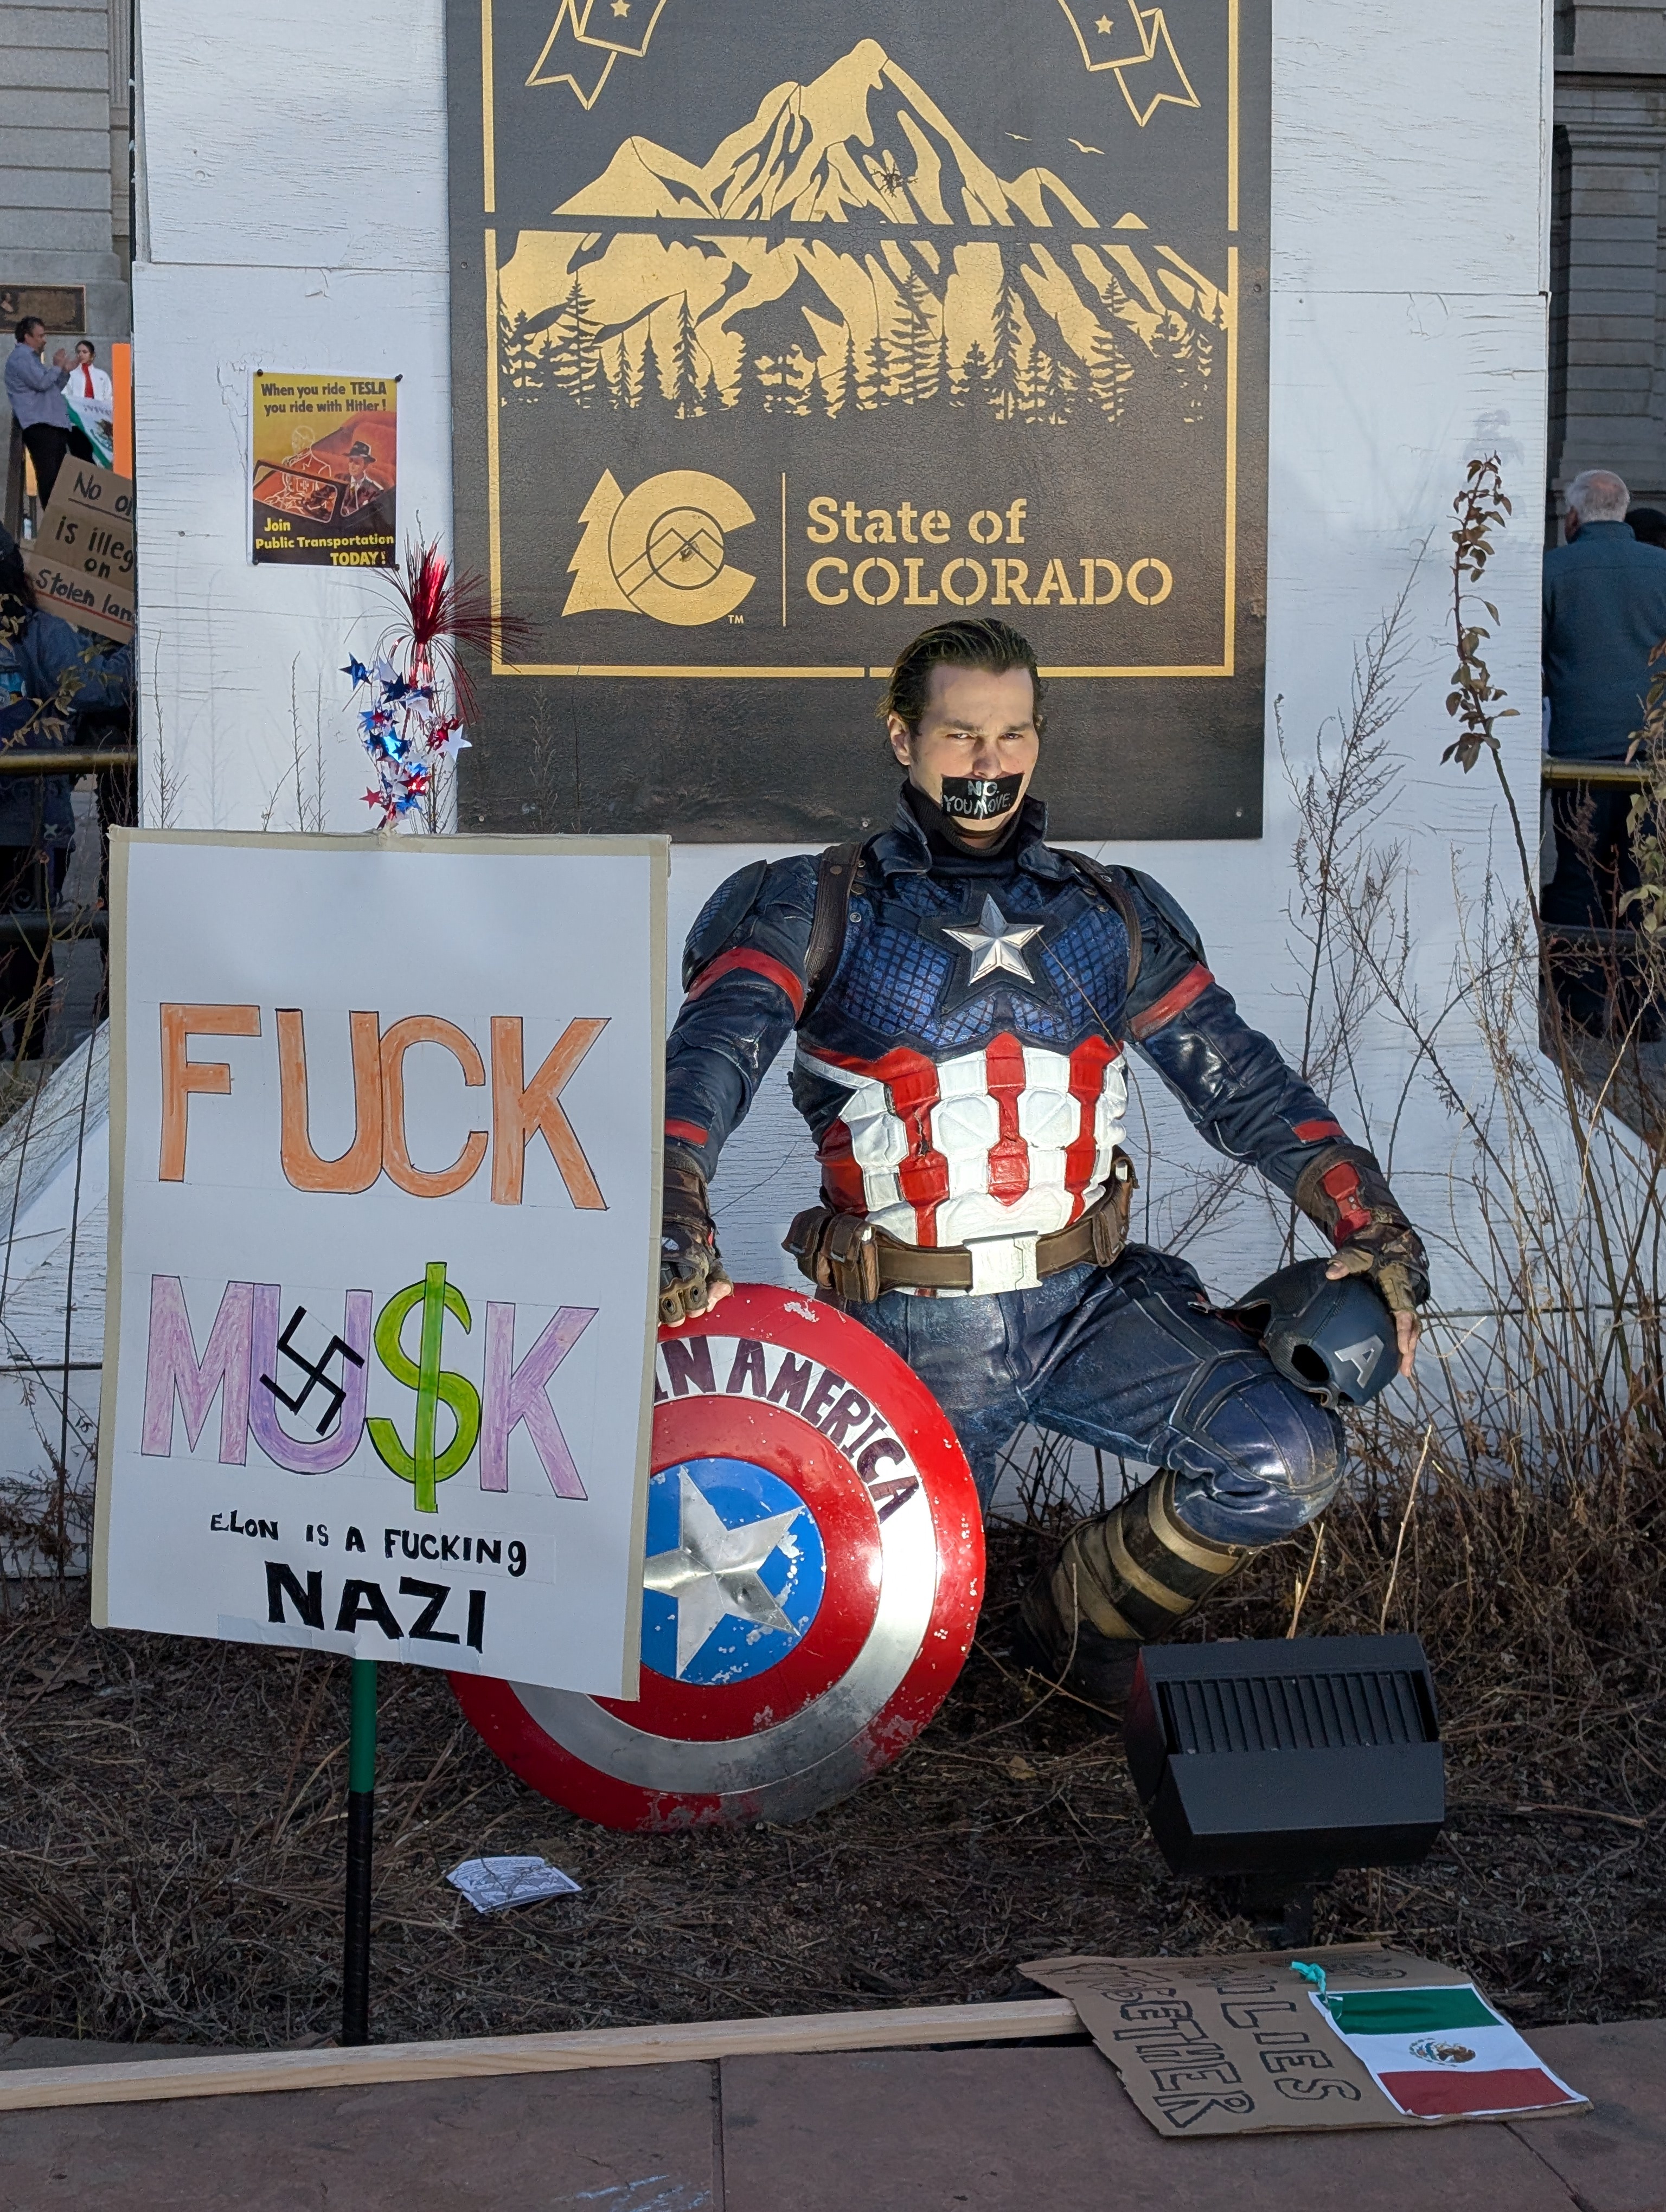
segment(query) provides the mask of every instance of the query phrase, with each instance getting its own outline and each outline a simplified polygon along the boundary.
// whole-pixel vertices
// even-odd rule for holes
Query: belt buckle
[[[1040,1286],[1037,1262],[1037,1231],[1000,1238],[970,1241],[965,1248],[970,1255],[972,1279],[970,1291],[975,1296]]]

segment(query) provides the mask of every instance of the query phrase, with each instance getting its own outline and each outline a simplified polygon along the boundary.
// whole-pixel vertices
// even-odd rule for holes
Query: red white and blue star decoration
[[[463,728],[473,712],[473,695],[459,647],[489,653],[496,659],[520,648],[529,635],[523,621],[495,611],[483,579],[456,569],[435,542],[408,544],[401,567],[388,578],[398,614],[368,663],[351,653],[344,670],[354,696],[367,691],[369,703],[356,709],[361,736],[376,778],[364,796],[386,830],[400,824],[436,832],[445,825],[458,757],[471,747]]]
[[[440,711],[431,668],[420,663],[405,677],[385,653],[368,666],[351,656],[342,672],[349,677],[354,693],[368,686],[372,703],[358,711],[362,738],[376,774],[376,785],[364,793],[366,803],[380,811],[384,829],[424,805],[430,795],[438,762],[470,748],[459,720]]]
[[[659,1832],[713,1823],[800,1820],[848,1794],[904,1751],[938,1709],[970,1650],[984,1582],[982,1520],[971,1475],[946,1417],[911,1370],[860,1324],[806,1296],[745,1285],[712,1313],[660,1335],[644,1565],[640,1698],[630,1702],[458,1675],[452,1680],[465,1711],[488,1744],[531,1787],[582,1815],[617,1828]]]

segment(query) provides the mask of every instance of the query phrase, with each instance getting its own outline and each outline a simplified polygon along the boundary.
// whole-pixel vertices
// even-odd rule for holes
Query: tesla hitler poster
[[[397,380],[285,374],[262,371],[252,382],[252,559],[258,563],[349,566],[392,566],[396,559]]]

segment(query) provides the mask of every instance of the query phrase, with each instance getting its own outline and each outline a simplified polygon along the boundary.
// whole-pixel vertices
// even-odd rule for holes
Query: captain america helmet
[[[1399,1352],[1395,1320],[1385,1302],[1366,1279],[1357,1275],[1331,1280],[1327,1271],[1332,1262],[1322,1257],[1296,1262],[1270,1274],[1228,1310],[1229,1316],[1256,1334],[1279,1373],[1329,1407],[1365,1405],[1385,1389],[1398,1370]]]

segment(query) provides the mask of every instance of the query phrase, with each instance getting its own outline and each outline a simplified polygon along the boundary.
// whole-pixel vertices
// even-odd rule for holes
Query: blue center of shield
[[[688,1460],[654,1475],[649,1485],[641,1652],[643,1664],[664,1676],[703,1686],[739,1682],[766,1672],[794,1648],[815,1617],[826,1584],[826,1553],[813,1515],[799,1493],[768,1469],[735,1458],[709,1457]]]

